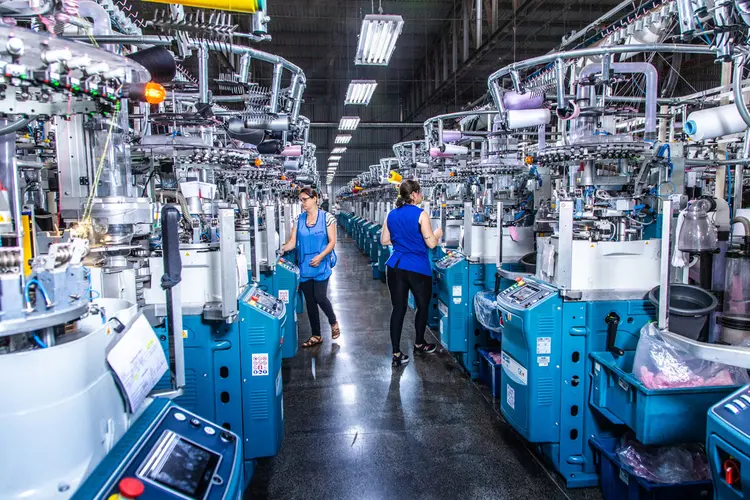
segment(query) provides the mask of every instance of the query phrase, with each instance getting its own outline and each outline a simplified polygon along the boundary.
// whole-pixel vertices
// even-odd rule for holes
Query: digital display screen
[[[146,461],[146,470],[142,471],[145,477],[158,484],[173,490],[191,499],[203,499],[211,483],[221,456],[181,437],[169,431],[158,443],[154,452]]]
[[[540,290],[533,287],[526,285],[528,286],[523,287],[517,291],[511,294],[511,299],[512,298],[519,302],[523,301],[532,296]]]

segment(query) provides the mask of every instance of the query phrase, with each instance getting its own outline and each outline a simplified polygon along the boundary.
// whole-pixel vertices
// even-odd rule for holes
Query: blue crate
[[[705,441],[708,409],[726,396],[736,390],[739,386],[729,386],[671,389],[647,389],[632,372],[635,351],[626,351],[625,355],[618,357],[609,352],[597,352],[590,355],[594,361],[593,380],[590,402],[593,407],[615,424],[624,424],[635,432],[636,439],[646,445],[664,445]]]
[[[595,451],[597,467],[600,477],[600,484],[603,500],[708,500],[713,498],[713,486],[711,480],[672,484],[663,484],[651,482],[634,474],[632,470],[620,462],[615,451],[619,440],[615,438],[591,439],[590,443]]]
[[[494,361],[489,355],[490,352],[499,352],[499,348],[495,349],[485,348],[476,349],[480,355],[479,360],[479,378],[481,382],[490,387],[493,397],[500,397],[501,391],[501,364]]]

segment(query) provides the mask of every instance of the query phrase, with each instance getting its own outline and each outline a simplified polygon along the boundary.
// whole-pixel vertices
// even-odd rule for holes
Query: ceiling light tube
[[[349,134],[340,134],[335,137],[335,144],[348,144],[351,140],[353,135]]]
[[[345,116],[341,118],[339,125],[339,130],[354,131],[358,126],[360,121],[360,117]]]
[[[348,87],[344,105],[369,105],[378,84],[373,80],[353,80]]]
[[[359,37],[355,61],[355,65],[374,65],[387,66],[395,48],[396,42],[403,28],[404,21],[402,17],[397,15],[368,14],[363,20]]]
[[[342,154],[346,152],[347,148],[345,147],[335,147],[331,152],[331,154],[336,155]]]

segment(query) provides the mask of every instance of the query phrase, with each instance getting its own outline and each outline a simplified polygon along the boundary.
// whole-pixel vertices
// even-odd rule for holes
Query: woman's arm
[[[431,249],[435,248],[438,244],[439,239],[442,235],[442,229],[440,228],[433,232],[430,219],[427,215],[427,213],[423,211],[419,218],[420,228],[422,234],[426,245]]]
[[[292,231],[290,236],[287,242],[282,246],[281,250],[282,254],[290,251],[294,250],[296,246],[297,230],[297,224],[292,225]]]
[[[336,242],[336,224],[332,224],[327,227],[327,233],[329,242],[322,252],[316,256],[311,260],[311,267],[317,267],[321,263],[323,259],[332,252],[335,246]]]
[[[390,233],[388,229],[387,222],[387,214],[382,228],[381,239],[381,244],[385,246],[392,245]]]

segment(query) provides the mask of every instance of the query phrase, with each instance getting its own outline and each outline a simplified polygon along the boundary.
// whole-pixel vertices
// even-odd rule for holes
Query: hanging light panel
[[[339,126],[339,130],[352,131],[356,130],[358,126],[360,121],[359,117],[345,116],[341,118]]]
[[[378,84],[373,80],[353,80],[348,87],[344,105],[369,105],[375,90]]]
[[[335,144],[348,144],[351,140],[353,135],[349,134],[340,134],[335,137]]]
[[[402,30],[404,22],[402,17],[398,15],[369,14],[365,16],[362,23],[355,60],[355,65],[374,65],[387,66],[394,51],[396,42]]]

